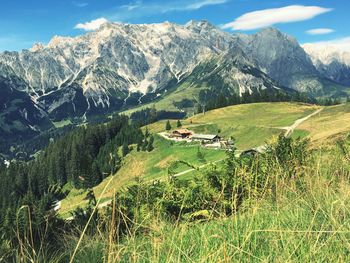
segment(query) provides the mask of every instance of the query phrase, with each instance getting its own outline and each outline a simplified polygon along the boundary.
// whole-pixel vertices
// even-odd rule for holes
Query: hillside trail
[[[294,131],[294,130],[304,122],[310,118],[316,115],[321,112],[324,108],[320,108],[314,112],[302,118],[298,119],[290,126],[284,127],[279,128],[285,130],[285,137],[289,137]]]
[[[321,112],[324,108],[321,108],[302,118],[296,120],[292,125],[280,128],[281,129],[285,130],[285,136],[288,137],[290,136],[297,127],[310,118],[316,115]],[[175,173],[174,177],[178,177],[191,172],[195,170],[196,169],[192,168],[176,174]],[[221,159],[214,162],[210,162],[198,167],[200,169],[205,167],[211,164],[217,163],[222,161],[225,159]],[[267,146],[265,145],[261,145],[255,148],[259,148],[263,149]]]
[[[324,108],[321,108],[302,118],[296,120],[292,125],[284,127],[280,127],[279,129],[281,129],[285,130],[285,136],[287,137],[291,136],[291,135],[297,127],[310,118],[316,115],[321,112]],[[194,171],[196,170],[195,168],[191,168],[191,169],[186,170],[173,175],[173,177],[179,177]],[[201,169],[212,164],[218,163],[223,161],[226,159],[221,159],[213,162],[209,162],[198,167],[197,169]],[[107,200],[107,201],[100,203],[99,203],[97,208],[100,209],[105,207],[112,203],[113,200]],[[159,133],[162,137],[167,138],[164,133]],[[265,146],[266,145],[262,145],[257,147],[255,148],[264,148]],[[70,217],[65,220],[72,220],[73,218],[74,217]],[[60,205],[60,201],[57,205],[59,210],[61,203]]]

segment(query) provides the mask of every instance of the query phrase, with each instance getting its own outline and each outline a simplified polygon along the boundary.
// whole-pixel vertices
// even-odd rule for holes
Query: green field
[[[292,125],[296,120],[304,117],[310,114],[319,108],[318,106],[296,103],[258,103],[254,104],[247,104],[231,106],[206,112],[205,114],[199,114],[182,121],[184,127],[192,130],[197,133],[207,133],[214,134],[218,133],[227,140],[232,136],[235,138],[237,147],[242,150],[262,145],[274,136],[284,131],[281,128]],[[161,121],[148,126],[152,132],[159,132],[164,131],[165,121]],[[176,128],[176,121],[171,121],[172,127]]]
[[[65,119],[67,120],[63,120],[58,122],[53,122],[54,126],[57,128],[61,128],[68,125],[72,124],[72,123],[70,119]]]
[[[108,233],[95,234],[92,238],[87,235],[82,244],[79,252],[75,258],[79,262],[97,262],[101,257],[109,258],[113,262],[276,262],[349,262],[350,258],[349,250],[350,242],[350,186],[348,178],[349,165],[343,154],[335,147],[324,149],[308,150],[304,152],[308,157],[303,168],[290,164],[273,163],[277,155],[268,160],[268,170],[264,176],[266,184],[260,190],[254,179],[258,179],[260,172],[245,169],[237,171],[238,178],[243,177],[248,185],[245,199],[239,205],[238,211],[229,217],[224,212],[209,219],[189,220],[185,218],[181,220],[166,220],[151,208],[145,211],[144,206],[140,206],[140,218],[136,217],[137,222],[126,238],[118,240],[110,246]],[[187,197],[192,203],[204,197],[199,194],[192,196],[189,190]],[[295,176],[291,176],[287,171],[291,168],[295,170]],[[207,187],[202,195],[211,191]],[[220,196],[213,197],[216,202]],[[203,187],[201,180],[198,186]],[[214,211],[221,209],[215,206]],[[196,185],[196,179],[191,182]],[[181,190],[186,191],[186,185]],[[350,140],[346,143],[350,146]],[[172,197],[167,196],[163,199]]]
[[[198,145],[188,145],[180,143],[175,143],[168,141],[157,135],[156,134],[154,143],[155,149],[151,152],[138,152],[134,150],[124,159],[122,168],[114,175],[107,177],[104,181],[93,189],[97,198],[107,199],[112,198],[116,191],[132,182],[137,178],[140,178],[147,181],[157,179],[166,178],[167,174],[167,169],[171,163],[178,160],[187,162],[198,167],[208,163],[224,159],[225,157],[225,151],[221,150],[207,149],[201,148],[200,150],[204,156],[204,160],[197,157]],[[79,206],[83,206],[87,203],[83,199],[85,198],[87,191],[73,189],[67,197],[62,202],[62,207],[60,211],[61,215],[65,217],[69,216],[69,211],[71,211]],[[174,172],[178,173],[192,169],[186,165],[179,165]],[[108,186],[105,190],[106,184]]]
[[[301,124],[298,128],[303,131],[308,133],[313,143],[319,145],[323,144],[327,141],[333,142],[345,134],[349,132],[350,128],[350,103],[338,105],[335,106],[325,107],[320,113]]]
[[[185,99],[195,100],[196,101],[198,97],[199,92],[202,90],[207,88],[206,86],[200,87],[195,87],[190,85],[192,84],[188,82],[184,82],[174,91],[167,94],[163,96],[160,100],[139,106],[126,111],[124,113],[128,115],[132,113],[133,112],[138,111],[145,108],[150,108],[154,106],[157,110],[178,111],[180,110],[173,104],[179,102],[180,102]],[[193,108],[187,108],[186,111],[189,114],[193,114],[194,110]]]
[[[295,103],[259,103],[253,104],[237,105],[210,111],[203,114],[199,114],[182,121],[183,126],[198,133],[212,133],[216,134],[219,130],[221,136],[228,139],[232,136],[235,138],[237,147],[241,150],[262,145],[270,139],[284,131],[282,127],[291,125],[298,119],[304,117],[313,112],[318,108],[317,106]],[[149,153],[134,151],[125,158],[123,165],[119,171],[114,175],[107,178],[99,185],[94,188],[95,195],[104,199],[111,198],[117,190],[138,178],[145,180],[150,180],[162,178],[166,178],[168,168],[171,163],[178,160],[185,161],[197,166],[212,162],[220,160],[225,157],[225,152],[221,150],[205,149],[201,149],[205,157],[205,160],[198,160],[197,154],[198,146],[179,142],[175,143],[164,139],[159,136],[155,136],[155,150]],[[76,208],[85,204],[84,200],[86,192],[72,190],[70,194],[63,200],[60,212],[64,217],[69,216],[69,212]],[[155,134],[159,132],[164,132],[166,121],[161,121],[147,126],[151,133]],[[179,173],[191,169],[185,165],[180,165],[175,171]],[[182,176],[182,178],[189,178],[194,172]],[[172,128],[176,128],[176,121],[171,121]]]
[[[91,201],[87,209],[70,223],[76,230],[64,233],[63,250],[42,262],[98,262],[102,259],[109,262],[350,262],[350,186],[349,179],[350,137],[337,143],[330,143],[350,131],[350,104],[326,107],[296,103],[260,103],[233,106],[214,110],[182,120],[183,127],[199,133],[218,133],[225,138],[235,137],[239,152],[202,148],[199,143],[167,140],[163,136],[166,120],[145,126],[154,137],[154,150],[150,152],[137,152],[134,144],[129,154],[122,160],[123,164],[118,172],[93,188],[94,195],[99,201],[99,205]],[[70,194],[61,202],[60,217],[67,219],[75,208],[87,208],[86,198],[88,191],[74,188],[67,184],[64,188]],[[241,150],[262,145],[268,142],[268,150],[264,154],[239,156]],[[312,141],[294,140],[277,134],[293,131],[291,138],[309,137]],[[166,180],[170,170],[179,180]],[[176,127],[177,120],[171,120],[172,132]],[[110,204],[117,191],[119,195],[114,204]],[[177,160],[187,162],[174,167]],[[36,257],[36,251],[30,253]]]

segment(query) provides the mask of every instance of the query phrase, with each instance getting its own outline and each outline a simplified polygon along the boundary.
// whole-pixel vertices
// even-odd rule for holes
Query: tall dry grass
[[[83,236],[73,262],[263,262],[350,262],[350,186],[349,165],[346,156],[333,146],[331,149],[319,149],[313,151],[301,171],[291,174],[276,161],[269,164],[269,172],[262,185],[257,174],[253,176],[255,168],[243,167],[235,172],[235,179],[244,177],[247,188],[243,202],[238,205],[233,195],[231,204],[234,215],[227,217],[220,205],[220,193],[216,196],[219,205],[211,208],[216,212],[215,218],[210,216],[204,220],[194,221],[181,218],[171,223],[162,216],[162,212],[155,207],[150,211],[142,211],[143,215],[135,219],[134,225],[124,237],[112,238],[118,230],[113,223],[108,231],[100,231],[96,236]],[[112,210],[112,220],[114,214],[118,211]]]

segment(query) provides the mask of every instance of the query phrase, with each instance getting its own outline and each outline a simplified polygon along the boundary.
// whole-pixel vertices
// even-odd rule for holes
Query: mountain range
[[[77,37],[54,37],[47,45],[35,44],[31,49],[18,52],[4,52],[0,54],[0,91],[2,103],[0,117],[0,137],[5,138],[14,135],[36,134],[53,126],[51,122],[77,117],[84,119],[89,116],[119,111],[161,99],[175,91],[184,81],[188,84],[183,91],[183,98],[187,98],[190,89],[222,89],[237,94],[258,92],[262,90],[289,92],[306,92],[315,97],[324,96],[346,97],[350,89],[350,55],[333,51],[326,54],[311,44],[300,46],[296,39],[273,28],[267,28],[253,35],[231,34],[220,29],[205,21],[191,21],[184,25],[173,24],[168,22],[157,24],[136,24],[106,23],[97,30]],[[195,102],[196,96],[189,98]]]
[[[345,50],[339,50],[338,48],[331,45],[323,44],[306,44],[302,46],[309,55],[312,60],[314,65],[321,74],[326,77],[338,83],[348,86],[350,86],[350,52]]]

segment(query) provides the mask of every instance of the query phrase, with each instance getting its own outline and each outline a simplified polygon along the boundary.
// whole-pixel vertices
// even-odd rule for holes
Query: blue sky
[[[350,37],[349,17],[350,13],[350,5],[349,0],[302,0],[298,1],[284,0],[149,0],[39,0],[32,1],[24,0],[2,1],[0,12],[0,51],[7,50],[20,50],[24,48],[29,48],[36,42],[47,43],[54,35],[75,36],[97,27],[106,20],[111,21],[133,23],[154,23],[168,21],[183,24],[192,19],[199,20],[204,19],[231,32],[253,33],[267,26],[273,26],[296,37],[300,43],[326,41],[338,41]]]

